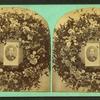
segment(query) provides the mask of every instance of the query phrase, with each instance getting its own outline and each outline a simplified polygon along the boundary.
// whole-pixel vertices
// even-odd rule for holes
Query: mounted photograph
[[[82,92],[100,92],[100,8],[90,7],[91,8],[86,8],[78,9],[71,11],[62,16],[57,22],[55,26],[53,37],[53,82],[53,86],[52,88],[53,92],[71,92],[75,93]]]
[[[87,43],[86,47],[85,48],[85,66],[100,66],[100,59],[99,58],[100,54],[99,53],[100,49],[99,45],[100,45],[99,43]]]
[[[4,61],[3,63],[5,67],[5,65],[9,65],[7,66],[12,65],[18,66],[19,62],[19,43],[14,42],[16,43],[11,42],[7,42],[6,46],[5,44],[4,47],[4,59],[3,57]]]
[[[24,8],[12,7],[1,7],[0,10],[0,92],[49,92],[50,90],[50,56],[51,58],[50,49],[50,33],[48,24],[44,18],[42,16],[35,12]]]

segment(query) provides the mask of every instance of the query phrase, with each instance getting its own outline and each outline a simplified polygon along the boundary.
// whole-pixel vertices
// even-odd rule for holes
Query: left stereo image
[[[50,90],[50,54],[50,33],[48,25],[45,19],[41,16],[35,12],[27,9],[14,7],[3,7],[5,8],[0,8],[0,91],[22,92],[49,92]]]

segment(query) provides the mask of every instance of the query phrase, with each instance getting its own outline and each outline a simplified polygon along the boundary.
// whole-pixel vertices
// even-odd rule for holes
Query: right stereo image
[[[81,8],[83,9],[78,9],[67,13],[58,20],[55,27],[53,37],[53,76],[52,74],[53,80],[53,86],[52,88],[53,92],[100,92],[100,8]]]

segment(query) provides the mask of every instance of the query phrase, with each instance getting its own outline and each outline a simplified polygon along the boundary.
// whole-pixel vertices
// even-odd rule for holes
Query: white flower
[[[71,37],[76,40],[77,39],[76,36]]]
[[[95,78],[96,74],[94,71],[92,74],[92,82]]]
[[[24,74],[26,72],[23,71],[22,73]]]
[[[26,25],[27,24],[26,20],[24,23],[23,21],[23,25]]]
[[[22,41],[22,39],[20,38],[17,40]]]
[[[73,40],[73,42],[78,42],[75,40]]]
[[[96,76],[96,73],[94,72],[91,74],[94,76]]]
[[[65,44],[66,43],[70,40],[65,40]]]
[[[31,46],[26,46],[25,49],[29,49],[30,47]]]
[[[83,33],[82,29],[81,31],[80,29],[80,33]]]
[[[10,18],[10,23],[11,21],[10,27],[15,27],[20,25],[21,24],[17,22],[19,21],[14,19],[15,18]]]
[[[97,21],[92,20],[94,19],[89,19],[89,22],[92,23],[97,24]]]
[[[11,71],[10,70],[10,75],[14,75],[15,74]]]
[[[70,59],[72,60],[70,61],[75,62],[76,59],[75,56]]]
[[[64,39],[68,39],[68,36],[63,36],[65,37],[61,37]],[[56,35],[58,34],[54,34]],[[57,36],[57,37],[58,37],[59,36]]]
[[[96,80],[96,83],[99,84],[100,84],[100,80]]]
[[[66,66],[69,67],[73,64],[68,60],[64,60],[63,58],[62,63],[65,63]]]
[[[5,19],[8,23],[8,19],[6,18]]]
[[[43,54],[43,57],[45,57],[45,54]]]
[[[98,90],[95,91],[98,92]]]
[[[74,33],[76,32],[72,29],[69,29],[68,32],[69,34]]]
[[[30,58],[34,58],[34,55],[32,54],[31,53]]]
[[[69,48],[71,46],[71,42],[69,42],[71,41],[67,42],[67,47]]]
[[[26,58],[29,60],[32,58],[28,57]]]
[[[92,19],[89,20],[89,21],[91,25],[90,26],[90,27],[94,27],[98,26],[96,19],[95,21]]]
[[[38,61],[35,57],[34,59],[31,59],[30,62],[31,64],[36,65]]]
[[[80,34],[80,32],[76,32],[76,34]]]
[[[2,28],[0,26],[0,32],[3,32]]]
[[[29,26],[33,27],[33,24],[29,24]]]
[[[78,45],[76,38],[74,41],[73,39],[74,45]]]
[[[6,40],[2,40],[3,43],[6,43]]]
[[[24,39],[23,41],[22,39],[22,43],[25,43]]]
[[[28,34],[27,36],[28,40],[32,40],[33,38],[34,37]]]
[[[15,81],[15,79],[13,80],[15,84],[19,82],[18,81],[17,78]]]
[[[13,20],[14,22],[14,18],[13,18],[8,19],[12,22]]]
[[[33,55],[36,55],[36,51],[33,51]]]
[[[74,43],[74,45],[78,45],[78,43]]]
[[[75,67],[71,67],[70,72],[72,74],[76,74],[76,68]]]
[[[88,87],[79,87],[78,92],[87,92],[88,91]]]
[[[3,70],[4,69],[0,68],[0,72],[3,72]]]
[[[79,87],[78,90],[78,92],[83,92],[84,88],[85,87]]]
[[[85,73],[85,70],[82,70],[82,73]]]
[[[75,27],[75,30],[78,31],[78,27]]]
[[[23,26],[23,30],[31,31],[29,30],[31,29],[27,26]]]
[[[87,28],[83,27],[82,26],[82,30],[85,30]]]
[[[76,71],[75,76],[78,80],[79,78],[80,80],[81,76],[80,74],[82,73],[80,71]]]
[[[92,23],[93,21],[93,19],[89,19],[89,22]]]

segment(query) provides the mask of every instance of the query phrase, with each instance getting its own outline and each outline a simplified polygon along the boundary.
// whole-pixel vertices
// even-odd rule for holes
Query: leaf
[[[73,20],[75,19],[69,16],[70,19]]]
[[[92,8],[92,12],[94,9],[95,8]]]
[[[81,12],[83,12],[83,9],[81,9]]]
[[[48,76],[49,76],[47,71],[46,73],[45,71],[45,75]]]

